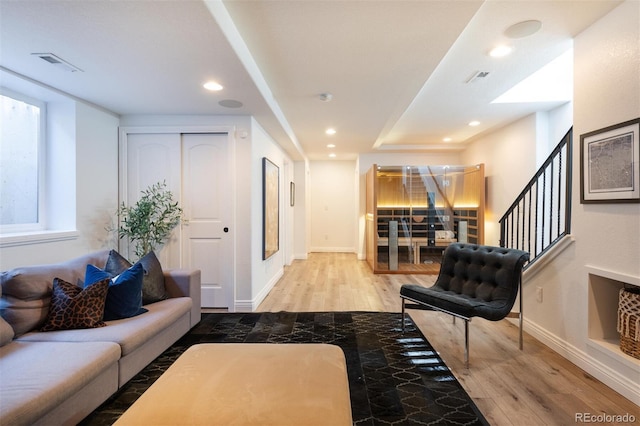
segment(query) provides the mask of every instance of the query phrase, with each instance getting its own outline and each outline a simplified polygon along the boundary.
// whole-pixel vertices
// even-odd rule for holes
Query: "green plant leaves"
[[[119,238],[128,237],[131,243],[135,244],[135,255],[141,257],[164,243],[175,226],[177,226],[182,218],[183,211],[173,199],[173,194],[167,187],[166,182],[162,181],[152,185],[141,193],[140,199],[132,206],[127,206],[123,203],[118,209],[117,213],[121,220],[117,230]]]

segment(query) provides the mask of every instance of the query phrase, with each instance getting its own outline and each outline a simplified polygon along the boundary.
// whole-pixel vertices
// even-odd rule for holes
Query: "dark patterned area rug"
[[[275,313],[225,313],[203,314],[202,322],[137,375],[117,393],[83,421],[82,425],[111,425],[190,345],[202,343],[325,343],[337,345],[343,349],[347,363],[354,425],[489,425],[483,416],[444,363],[410,318],[406,317],[406,332],[401,333],[401,315],[396,313],[338,312],[306,313],[279,312]]]

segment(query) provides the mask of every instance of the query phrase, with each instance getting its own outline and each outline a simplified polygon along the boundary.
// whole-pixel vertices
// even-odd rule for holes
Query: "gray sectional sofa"
[[[105,250],[58,264],[25,267],[3,272],[0,278],[2,293],[0,308],[0,404],[0,425],[27,425],[38,424],[55,425],[76,424],[93,411],[135,375],[200,321],[200,270],[163,270],[167,299],[144,305],[147,312],[129,318],[105,321],[106,326],[98,328],[74,329],[43,332],[39,330],[51,299],[51,284],[54,278],[81,284],[87,264],[105,265],[110,251]]]

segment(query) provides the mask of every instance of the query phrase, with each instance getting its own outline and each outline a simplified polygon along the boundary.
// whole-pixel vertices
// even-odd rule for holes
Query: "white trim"
[[[76,239],[80,236],[78,231],[37,231],[39,232],[27,233],[23,233],[7,234],[0,236],[0,247],[11,247],[44,243],[57,242]]]
[[[323,252],[348,253],[356,253],[356,251],[354,247],[311,247],[309,252]]]
[[[211,14],[215,20],[247,72],[250,76],[256,87],[283,130],[299,155],[306,160],[306,156],[298,140],[296,135],[277,101],[260,69],[243,38],[237,28],[226,7],[222,1],[214,0],[205,0],[205,4]]]
[[[235,300],[235,312],[252,312],[256,311],[259,306],[264,300],[282,277],[283,277],[284,273],[284,268],[281,268],[263,288],[252,300]]]
[[[549,332],[545,329],[525,318],[525,330],[535,338],[559,354],[566,359],[593,376],[626,398],[635,403],[640,400],[640,386],[638,386],[638,382],[622,375],[588,354],[557,336]]]
[[[585,265],[585,268],[589,274],[607,278],[612,280],[621,282],[631,284],[635,286],[640,286],[640,277],[617,272],[590,265]]]
[[[575,242],[575,238],[571,234],[567,234],[537,260],[528,268],[523,273],[523,281],[525,282],[532,278],[561,253],[572,244]]]

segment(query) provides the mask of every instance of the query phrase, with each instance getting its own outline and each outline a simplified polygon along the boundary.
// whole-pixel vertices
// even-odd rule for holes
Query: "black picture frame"
[[[599,203],[640,203],[640,118],[638,118],[580,135],[580,153],[581,159],[580,166],[581,204]]]

